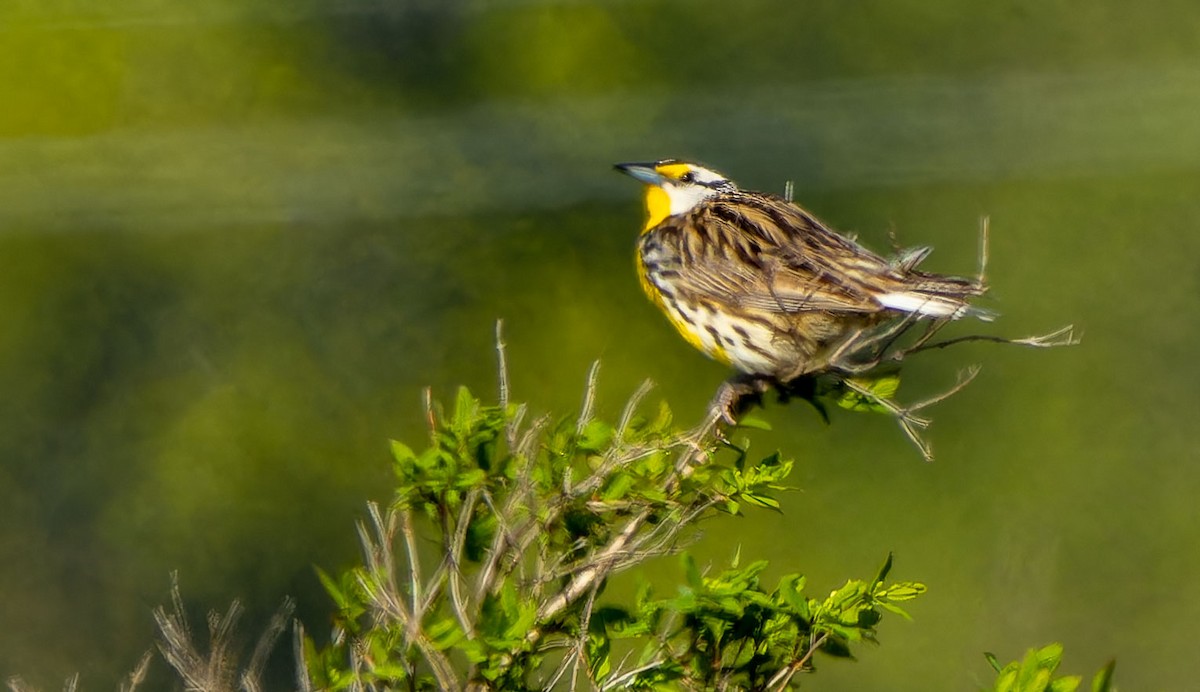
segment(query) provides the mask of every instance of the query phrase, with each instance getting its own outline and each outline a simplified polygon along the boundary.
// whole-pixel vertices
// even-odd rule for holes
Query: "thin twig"
[[[980,223],[979,258],[979,263],[977,277],[977,282],[980,287],[986,289],[986,272],[989,260],[990,228],[989,217],[985,215],[981,219]]]
[[[470,522],[479,498],[479,489],[472,489],[465,497],[457,521],[452,545],[448,546],[446,559],[449,563],[449,587],[451,608],[468,639],[474,639],[475,631],[467,611],[467,603],[462,599],[461,588],[463,577],[461,568],[467,534]]]
[[[977,365],[971,365],[958,373],[956,383],[951,387],[945,391],[926,399],[908,406],[905,410],[910,412],[920,410],[941,402],[958,393],[973,381],[981,371],[981,366]]]
[[[655,512],[650,508],[645,508],[629,520],[620,532],[603,548],[588,557],[586,566],[578,572],[564,588],[539,607],[538,620],[543,622],[555,616],[595,584],[606,578],[641,528]],[[712,436],[722,415],[710,411],[704,423],[694,431],[687,443],[682,444],[673,469],[663,483],[663,489],[668,496],[677,487],[680,480],[686,477],[695,458],[705,452],[698,440]]]
[[[293,619],[293,659],[295,666],[295,674],[299,688],[298,692],[313,692],[312,681],[308,672],[308,664],[305,653],[305,630],[302,623],[299,619]]]
[[[367,570],[358,576],[357,581],[367,594],[372,604],[378,612],[374,616],[386,618],[404,626],[407,633],[414,629],[410,612],[397,593],[379,580],[387,578],[382,566],[387,560],[380,554],[387,549],[383,546],[386,539],[382,539],[377,542],[364,522],[358,521],[355,527],[364,550],[364,559]]]
[[[539,607],[537,618],[539,622],[545,622],[556,615],[576,600],[586,591],[601,580],[609,571],[611,562],[624,550],[632,538],[653,513],[651,509],[644,509],[638,514],[629,520],[623,530],[618,534],[603,548],[589,558],[589,565],[583,569],[559,592]]]
[[[592,588],[580,617],[579,634],[574,654],[575,663],[572,668],[571,685],[570,690],[577,690],[579,663],[586,663],[586,649],[589,638],[590,622],[599,588],[599,583]],[[589,668],[588,678],[594,688],[594,682]]]
[[[273,614],[264,630],[260,635],[252,654],[249,662],[240,677],[240,684],[244,692],[259,692],[262,688],[262,674],[267,662],[268,657],[279,637],[284,631],[295,608],[295,601],[286,597],[279,609]]]
[[[597,385],[600,366],[600,360],[595,360],[589,368],[582,407],[577,421],[576,430],[576,434],[581,435],[587,425],[591,420],[594,412]]]
[[[643,672],[656,669],[666,663],[666,659],[659,658],[615,677],[606,682],[600,689],[607,690],[625,689],[635,676]]]
[[[930,344],[923,345],[915,349],[909,349],[908,354],[928,350],[945,348],[960,343],[976,341],[1026,346],[1037,348],[1054,348],[1081,344],[1081,337],[1076,336],[1073,325],[1067,325],[1050,333],[1015,339],[988,335],[968,335]]]
[[[136,666],[119,686],[119,692],[134,692],[142,682],[144,682],[147,675],[148,669],[153,656],[153,651],[147,651],[143,655]]]
[[[520,503],[525,502],[527,511],[537,499],[531,477],[537,452],[536,448],[538,436],[549,421],[549,417],[543,416],[535,421],[525,433],[515,447],[510,449],[519,464],[516,483],[501,511],[497,512],[497,517],[514,517]],[[491,591],[500,577],[498,569],[507,553],[503,548],[506,541],[512,547],[517,547],[520,542],[518,538],[522,533],[522,529],[517,529],[511,534],[506,531],[498,531],[489,550],[487,560],[476,581],[475,596],[476,602],[481,602],[485,595]],[[524,552],[524,548],[519,548],[518,557]],[[519,413],[524,411],[524,405],[521,405]],[[525,523],[525,529],[529,529],[529,523]]]
[[[495,327],[495,336],[498,367],[498,375],[499,403],[501,410],[507,410],[509,399],[509,377],[506,356],[506,345],[503,338],[503,319],[497,319]]]
[[[638,407],[646,395],[653,389],[654,385],[653,380],[647,379],[642,381],[629,398],[624,407],[620,416],[616,430],[616,440],[623,440],[627,432]]]
[[[434,407],[431,387],[425,387],[423,390],[423,403],[430,437],[431,445],[437,446],[437,422]]]
[[[767,689],[783,690],[787,688],[792,677],[806,666],[816,652],[830,636],[827,632],[813,641],[803,657],[780,669],[767,683]]]
[[[423,609],[421,605],[422,601],[422,569],[413,526],[411,512],[408,507],[403,507],[397,510],[400,531],[403,536],[406,554],[408,559],[410,583],[410,592],[414,613],[421,613]],[[378,513],[378,506],[374,506],[373,513]],[[375,503],[369,503],[370,508]]]
[[[376,616],[383,615],[404,626],[406,640],[418,648],[434,676],[441,689],[460,689],[460,683],[452,665],[444,653],[436,649],[421,630],[420,621],[415,619],[402,600],[388,588],[379,588],[382,584],[378,583],[379,575],[377,571],[387,559],[380,554],[389,551],[386,547],[373,541],[365,525],[359,522],[358,529],[367,554],[368,574],[359,576],[358,582],[370,598],[377,611]],[[382,529],[382,522],[377,528]]]
[[[368,512],[377,541],[374,545],[373,555],[376,570],[375,579],[381,580],[381,585],[391,600],[402,601],[403,597],[397,581],[398,571],[395,564],[394,546],[398,520],[397,513],[391,510],[385,515],[381,512],[378,503],[368,501]],[[419,600],[414,594],[413,601],[413,609],[409,624],[410,631],[414,631],[420,627],[421,615],[416,609],[416,604]]]

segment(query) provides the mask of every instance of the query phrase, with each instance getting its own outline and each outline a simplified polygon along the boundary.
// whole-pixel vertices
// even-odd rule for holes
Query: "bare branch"
[[[210,612],[206,618],[209,636],[205,652],[195,639],[188,621],[176,574],[172,574],[171,609],[160,606],[152,611],[160,632],[159,649],[163,657],[183,681],[185,690],[200,692],[231,692],[237,688],[245,692],[259,692],[262,688],[262,674],[271,651],[286,626],[295,604],[290,598],[285,600],[258,638],[247,665],[239,673],[236,656],[232,650],[235,627],[243,611],[240,603],[234,600],[225,613]],[[150,658],[149,651],[119,688],[124,692],[131,692],[145,680]]]
[[[989,260],[990,230],[989,217],[985,215],[980,219],[979,258],[979,262],[977,276],[977,282],[980,287],[986,287],[986,272]]]
[[[499,404],[502,410],[507,410],[510,390],[508,369],[506,357],[506,345],[503,339],[503,319],[497,319],[495,327],[495,337],[498,367],[499,397]]]
[[[364,552],[365,572],[358,575],[357,581],[369,598],[376,611],[374,615],[377,620],[386,619],[401,624],[410,635],[414,629],[412,615],[397,591],[381,580],[392,579],[385,571],[384,564],[391,565],[391,560],[384,555],[390,549],[386,546],[391,537],[377,534],[378,540],[373,538],[365,523],[360,521],[355,525]],[[376,524],[376,532],[381,531],[380,525]]]
[[[650,510],[644,510],[628,521],[620,533],[611,540],[609,544],[588,558],[588,564],[569,582],[567,586],[548,601],[542,604],[538,611],[538,620],[544,622],[559,613],[610,572],[612,564],[652,513]]]
[[[305,654],[305,631],[303,625],[299,619],[294,619],[293,624],[293,658],[296,667],[295,671],[297,682],[299,687],[298,692],[313,692],[312,682],[308,673],[308,666]]]
[[[813,641],[803,657],[779,670],[767,683],[767,690],[785,690],[796,673],[803,669],[809,662],[815,653],[829,637],[829,633],[824,633],[814,641]]]
[[[594,413],[596,391],[601,361],[597,360],[592,363],[587,376],[587,383],[585,387],[583,404],[577,421],[576,430],[576,434],[582,434],[584,429],[591,420]]]
[[[475,636],[475,631],[470,617],[467,612],[467,605],[461,593],[461,584],[463,580],[462,566],[466,537],[470,522],[479,498],[480,490],[472,489],[465,497],[456,523],[453,544],[447,547],[446,559],[449,564],[449,584],[451,609],[467,637],[472,640]]]
[[[880,396],[868,388],[851,379],[842,380],[842,384],[872,403],[884,408],[894,417],[906,436],[916,447],[926,461],[933,461],[932,447],[929,442],[919,433],[931,424],[930,419],[915,415],[917,412],[942,401],[957,393],[967,386],[978,374],[981,369],[977,366],[972,366],[961,372],[954,386],[943,392],[915,404],[903,406],[889,399]]]
[[[404,627],[406,640],[417,647],[428,664],[440,687],[444,689],[459,689],[459,681],[448,658],[434,647],[422,631],[420,620],[414,617],[395,588],[394,575],[379,572],[386,565],[391,566],[390,543],[394,535],[395,525],[394,519],[385,520],[373,517],[379,542],[374,540],[363,523],[359,521],[358,530],[366,554],[367,574],[359,576],[359,585],[368,595],[375,610],[375,618],[385,617],[396,622]],[[383,583],[380,579],[389,580]],[[376,508],[375,516],[379,516]]]
[[[598,584],[591,589],[580,618],[580,628],[573,656],[575,662],[572,668],[571,684],[570,690],[578,690],[578,677],[579,667],[581,663],[586,665],[586,649],[589,638],[590,621],[598,591]],[[592,681],[589,669],[587,678]]]
[[[119,692],[134,692],[142,682],[144,682],[152,659],[153,651],[147,651],[143,655],[136,666],[119,686]]]
[[[621,413],[616,430],[616,437],[618,441],[623,440],[638,407],[646,395],[653,389],[654,385],[652,380],[646,379],[641,382],[638,387],[629,398]]]
[[[655,659],[648,663],[621,674],[612,678],[601,687],[602,690],[609,690],[626,689],[636,676],[643,672],[655,669],[666,663],[666,659]]]
[[[431,387],[425,387],[423,390],[423,403],[426,416],[426,420],[429,431],[431,444],[436,445],[437,441],[436,437],[437,423],[434,407]]]
[[[584,566],[561,591],[540,606],[537,617],[541,621],[545,621],[556,615],[595,585],[603,581],[619,565],[623,563],[623,557],[630,548],[630,544],[653,513],[648,507],[630,519],[619,533],[604,547],[588,555],[586,559],[579,562]],[[668,494],[676,488],[681,478],[686,477],[692,463],[706,452],[700,441],[712,435],[717,428],[718,414],[712,414],[696,429],[684,437],[678,445],[680,449],[672,473],[664,480],[663,489]]]
[[[295,602],[290,598],[286,598],[279,608],[271,617],[266,628],[260,635],[253,651],[249,662],[240,677],[240,684],[243,692],[259,692],[262,688],[262,674],[269,655],[279,637],[286,628],[289,619],[295,608]]]
[[[970,342],[985,342],[1026,346],[1036,348],[1054,348],[1081,344],[1081,338],[1076,336],[1073,325],[1067,325],[1050,333],[1022,338],[1009,338],[990,335],[969,335],[950,339],[930,344],[924,344],[904,350],[904,356],[928,350],[945,348],[956,344]]]
[[[400,530],[404,539],[405,550],[409,567],[409,576],[410,592],[414,613],[419,614],[423,611],[422,604],[422,569],[412,521],[411,511],[407,506],[395,511],[398,516]],[[373,516],[377,515],[378,507],[372,503],[368,503]]]

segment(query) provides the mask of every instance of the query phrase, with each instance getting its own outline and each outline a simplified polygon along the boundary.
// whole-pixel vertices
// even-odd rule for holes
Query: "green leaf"
[[[911,622],[913,619],[909,613],[900,607],[888,602],[879,602],[878,606],[888,611],[896,614]]]
[[[660,402],[658,411],[654,421],[650,424],[650,428],[653,432],[664,433],[670,428],[673,420],[673,413],[665,400]]]
[[[1112,684],[1116,661],[1111,659],[1093,678],[1091,684],[1091,692],[1109,692],[1113,689]]]
[[[537,607],[536,603],[527,601],[521,603],[517,609],[516,615],[506,632],[506,636],[513,641],[521,641],[528,633],[532,628],[536,620],[537,612]]]
[[[470,489],[483,484],[487,478],[487,472],[482,469],[473,469],[459,475],[455,481],[455,486],[459,489]]]
[[[325,571],[319,567],[314,567],[318,577],[325,590],[331,597],[340,610],[346,610],[347,598],[340,585]]]
[[[780,503],[772,497],[764,495],[759,495],[751,493],[744,493],[739,496],[747,502],[758,506],[779,511],[780,507]]]
[[[1018,672],[1015,662],[1011,667],[1007,667],[999,674],[995,688],[995,692],[1017,692],[1017,676]]]
[[[433,646],[439,650],[445,650],[455,645],[466,636],[457,621],[452,618],[443,618],[426,628],[426,632]]]
[[[984,652],[985,658],[996,673],[1000,673],[1002,671],[1002,667],[999,662],[998,658],[992,653],[988,652]]]
[[[807,599],[803,594],[803,590],[806,585],[806,578],[798,574],[790,574],[781,578],[778,591],[784,602],[794,610],[807,609]]]
[[[1049,686],[1045,688],[1046,692],[1075,692],[1083,679],[1079,676],[1069,676],[1056,679],[1050,682]]]
[[[847,386],[840,396],[836,399],[836,403],[842,408],[858,412],[875,412],[891,414],[890,410],[880,402],[891,400],[899,389],[900,377],[898,371],[875,378],[847,378],[846,382],[854,385],[865,393],[851,389]]]
[[[703,582],[701,574],[693,556],[689,553],[684,552],[682,556],[682,560],[688,585],[695,590],[703,590]]]
[[[1061,644],[1053,643],[1039,650],[1029,650],[1020,664],[1017,674],[1016,683],[1017,689],[1021,692],[1043,692],[1049,683],[1053,673],[1061,660],[1062,650]]]
[[[616,433],[610,424],[594,419],[585,425],[578,442],[579,449],[584,452],[595,453],[606,449],[611,443]]]
[[[916,582],[899,582],[887,586],[879,590],[878,594],[880,598],[885,598],[890,601],[906,601],[911,600],[927,592],[927,588],[924,584]]]
[[[412,449],[400,441],[394,440],[390,440],[390,447],[392,455],[395,461],[402,464],[413,464],[416,460],[416,456]]]
[[[477,414],[479,403],[465,386],[460,386],[457,391],[453,424],[453,430],[461,436],[465,437],[470,432]]]
[[[609,482],[601,493],[601,498],[606,501],[612,501],[624,499],[631,488],[635,485],[636,479],[629,473],[620,472],[614,474]]]
[[[1063,652],[1063,648],[1062,644],[1056,642],[1048,645],[1037,651],[1035,655],[1038,668],[1048,669],[1052,672],[1057,669],[1061,662]]]

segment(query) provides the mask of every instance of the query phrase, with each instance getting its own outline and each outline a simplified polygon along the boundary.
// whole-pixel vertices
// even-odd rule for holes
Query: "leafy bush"
[[[823,599],[807,595],[801,574],[784,575],[772,590],[761,583],[765,560],[742,565],[737,557],[726,569],[707,574],[685,553],[684,584],[674,597],[658,598],[645,586],[630,605],[600,603],[599,595],[612,574],[677,549],[685,529],[720,514],[737,515],[749,507],[775,509],[793,463],[777,453],[758,459],[719,434],[714,417],[696,430],[678,431],[665,403],[650,418],[637,414],[642,389],[615,423],[592,418],[590,404],[578,419],[527,421],[526,407],[505,402],[489,407],[461,388],[451,411],[429,406],[430,445],[419,454],[400,442],[393,443],[398,490],[388,508],[371,507],[369,523],[359,527],[368,560],[338,577],[321,575],[338,608],[334,643],[320,651],[309,639],[305,648],[309,671],[318,687],[333,689],[544,689],[570,678],[570,688],[650,688],[669,682],[680,688],[783,689],[795,685],[795,674],[812,669],[815,652],[848,657],[853,643],[874,640],[875,628],[885,612],[904,613],[898,605],[925,592],[921,583],[886,581],[892,565],[890,555],[874,579],[849,581]],[[430,569],[418,543],[418,525],[439,537],[439,553]],[[629,654],[614,661],[613,647],[626,641]]]

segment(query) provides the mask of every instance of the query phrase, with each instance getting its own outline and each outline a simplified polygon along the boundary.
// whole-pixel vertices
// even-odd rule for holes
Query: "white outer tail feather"
[[[878,296],[877,300],[884,307],[925,317],[957,319],[966,315],[971,314],[985,320],[989,319],[990,314],[984,311],[974,310],[964,302],[940,296],[911,292],[904,293],[889,293]]]

